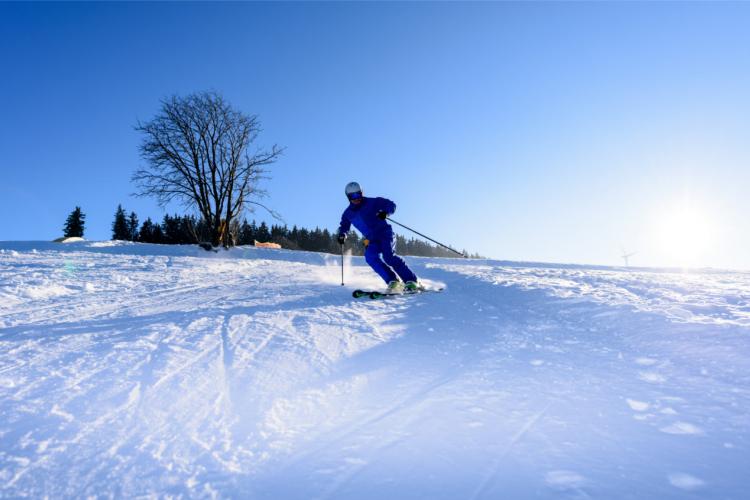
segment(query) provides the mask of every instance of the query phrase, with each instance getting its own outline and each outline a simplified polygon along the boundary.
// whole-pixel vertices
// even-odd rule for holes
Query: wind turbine
[[[622,256],[620,256],[624,259],[625,267],[629,267],[629,258],[637,254],[637,252],[631,252],[629,253],[624,250],[625,249],[621,247],[622,252]]]

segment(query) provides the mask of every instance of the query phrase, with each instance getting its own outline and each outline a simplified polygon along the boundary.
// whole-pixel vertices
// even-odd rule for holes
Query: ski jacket
[[[347,233],[352,225],[361,232],[364,238],[372,241],[376,241],[384,236],[392,234],[391,226],[384,220],[377,217],[377,213],[383,211],[390,215],[394,213],[397,205],[392,201],[381,197],[371,198],[363,197],[361,202],[357,205],[350,203],[348,208],[343,212],[340,225],[338,231],[339,235]]]

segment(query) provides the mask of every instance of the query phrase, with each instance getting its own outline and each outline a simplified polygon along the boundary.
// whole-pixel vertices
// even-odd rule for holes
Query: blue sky
[[[620,265],[622,249],[635,252],[632,265],[692,265],[749,269],[750,157],[750,3],[702,3],[419,3],[316,3],[0,4],[1,110],[0,117],[0,240],[52,239],[60,235],[65,216],[78,204],[87,214],[87,238],[108,240],[116,205],[159,220],[165,214],[152,200],[132,198],[131,174],[141,163],[135,121],[153,118],[163,97],[213,89],[245,112],[258,115],[264,128],[259,145],[283,145],[287,150],[264,185],[270,196],[266,201],[291,225],[334,228],[346,203],[342,187],[352,179],[361,182],[367,194],[391,197],[399,206],[396,219],[449,244],[501,259]],[[250,217],[271,220],[260,211]]]

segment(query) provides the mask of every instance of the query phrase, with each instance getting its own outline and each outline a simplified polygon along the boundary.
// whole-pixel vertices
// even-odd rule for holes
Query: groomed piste
[[[346,285],[342,288],[339,256],[250,247],[210,253],[198,248],[109,242],[0,242],[0,497],[101,497],[383,498],[748,498],[750,461],[750,274],[718,270],[689,271],[532,264],[481,260],[406,258],[421,279],[445,291],[378,301],[352,299],[352,289],[380,287],[379,280],[359,258],[348,258]]]

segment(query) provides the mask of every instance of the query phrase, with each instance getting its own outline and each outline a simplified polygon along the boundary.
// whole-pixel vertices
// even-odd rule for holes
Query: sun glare
[[[664,211],[657,221],[656,228],[656,236],[660,252],[668,265],[674,265],[682,267],[692,267],[705,265],[702,259],[715,240],[714,225],[706,211],[688,202],[683,202]]]

